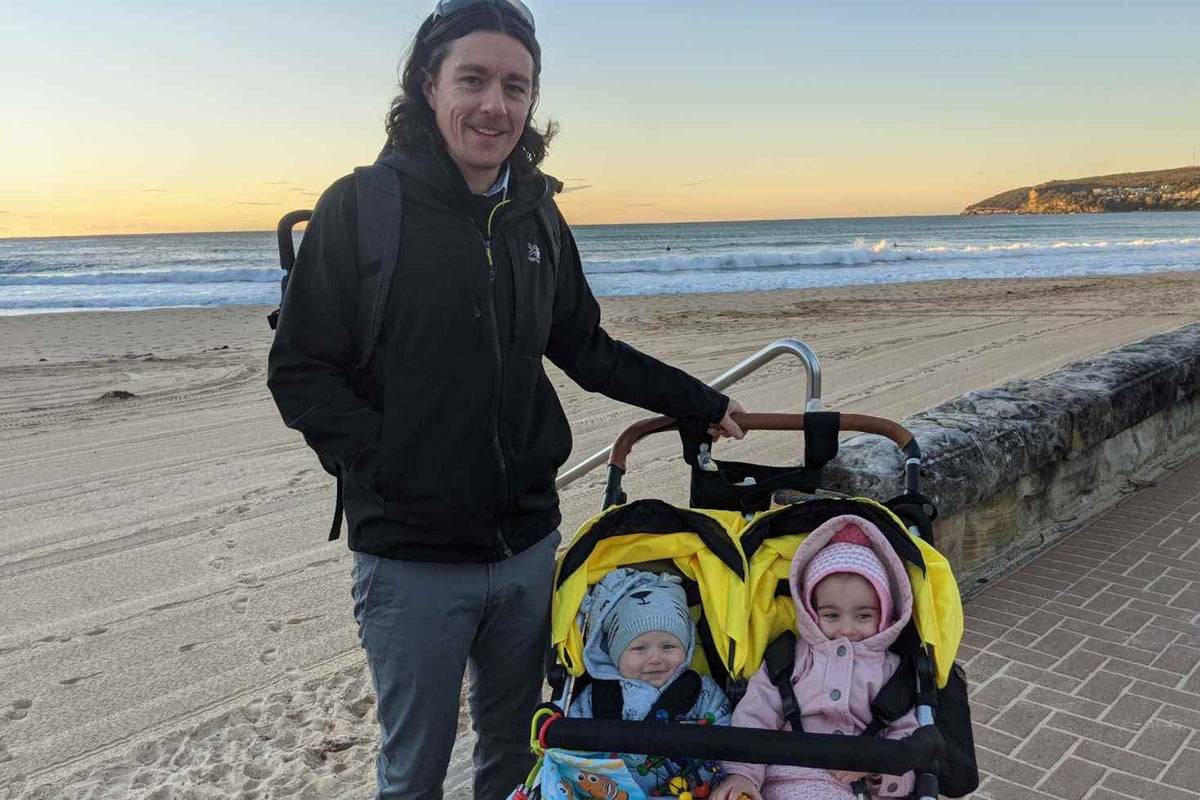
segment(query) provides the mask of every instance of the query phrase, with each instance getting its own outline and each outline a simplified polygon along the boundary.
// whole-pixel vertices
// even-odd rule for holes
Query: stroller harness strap
[[[872,720],[859,735],[870,737],[875,736],[913,707],[916,699],[913,669],[908,660],[902,658],[900,664],[871,702]],[[802,716],[791,681],[795,660],[796,635],[791,631],[785,631],[769,645],[764,655],[764,659],[769,677],[780,694],[783,714],[795,732],[803,732]]]
[[[683,672],[660,696],[644,717],[643,721],[655,721],[661,718],[665,721],[671,721],[683,716],[694,707],[699,698],[702,688],[702,680],[698,673],[690,669]],[[592,702],[593,718],[623,720],[624,701],[619,680],[597,680],[592,681]]]
[[[802,718],[791,681],[791,675],[794,666],[796,637],[792,631],[785,631],[769,645],[764,655],[764,659],[770,679],[780,694],[783,715],[792,728],[794,732],[803,732]]]

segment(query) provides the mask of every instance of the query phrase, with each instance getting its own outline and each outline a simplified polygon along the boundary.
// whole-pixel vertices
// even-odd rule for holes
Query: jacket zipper
[[[493,208],[487,219],[487,231],[480,231],[488,267],[488,295],[491,314],[490,318],[493,337],[497,379],[493,407],[493,441],[504,485],[504,494],[500,507],[496,534],[505,557],[512,557],[514,553],[508,540],[504,534],[502,524],[510,491],[507,463],[500,437],[500,409],[503,380],[503,362],[501,340],[498,326],[495,296],[495,268],[492,247],[492,221],[497,210],[509,201],[504,200]]]

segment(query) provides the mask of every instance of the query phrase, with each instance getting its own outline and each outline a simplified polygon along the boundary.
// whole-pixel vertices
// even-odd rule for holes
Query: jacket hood
[[[893,549],[882,532],[870,521],[855,515],[841,515],[828,520],[809,534],[794,555],[791,565],[789,580],[792,598],[796,606],[797,629],[802,639],[812,647],[827,642],[827,638],[805,608],[805,593],[808,589],[802,585],[802,576],[809,563],[844,527],[857,525],[870,541],[872,550],[883,564],[888,574],[895,621],[875,635],[855,643],[872,650],[884,651],[896,640],[911,617],[913,605],[913,593],[904,563]]]
[[[421,200],[459,209],[472,207],[472,195],[459,169],[444,151],[417,147],[398,149],[385,145],[375,162],[393,168],[406,178],[406,189],[415,180],[425,191],[420,192]],[[509,196],[512,212],[530,210],[560,191],[562,184],[556,179],[535,170],[534,175],[518,178],[514,170],[510,175]]]
[[[664,579],[678,581],[676,576],[662,575],[626,568],[619,568],[607,574],[582,601],[580,608],[580,625],[585,631],[585,643],[583,655],[585,669],[593,678],[603,680],[621,680],[628,682],[645,683],[634,679],[623,679],[604,645],[601,633],[605,626],[605,621],[612,613],[618,602],[629,592],[641,586],[648,586],[661,583]],[[689,667],[694,653],[695,639],[694,634],[688,645],[683,663],[663,688]]]

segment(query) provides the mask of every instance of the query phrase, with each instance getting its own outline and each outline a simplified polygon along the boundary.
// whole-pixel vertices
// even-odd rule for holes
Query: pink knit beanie
[[[813,605],[812,598],[816,587],[823,578],[836,573],[847,573],[859,575],[868,581],[876,593],[880,606],[880,632],[893,624],[892,609],[892,600],[887,569],[871,548],[870,539],[857,524],[850,523],[837,532],[826,545],[813,557],[804,570],[802,581],[804,607],[815,622],[819,619]]]

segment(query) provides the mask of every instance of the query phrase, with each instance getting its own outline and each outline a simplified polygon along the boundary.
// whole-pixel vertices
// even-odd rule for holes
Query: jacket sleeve
[[[378,450],[382,415],[352,389],[348,378],[354,365],[352,336],[357,290],[355,189],[352,175],[332,185],[318,201],[306,230],[289,280],[269,357],[267,383],[286,425],[301,432],[329,472],[349,473],[355,457],[371,449]],[[377,479],[369,478],[363,485],[372,486]]]
[[[602,393],[611,398],[675,418],[699,418],[712,423],[723,418],[729,399],[687,374],[610,337],[602,327],[600,308],[584,276],[577,246],[568,226],[560,214],[559,219],[563,244],[558,269],[552,324],[546,353],[549,359],[585,390]]]
[[[783,717],[781,700],[777,689],[771,681],[764,664],[748,681],[745,694],[734,709],[732,716],[732,726],[777,731],[784,730],[786,723]],[[747,778],[757,787],[761,789],[767,769],[764,765],[740,762],[721,762],[722,769],[728,773],[741,775]]]

